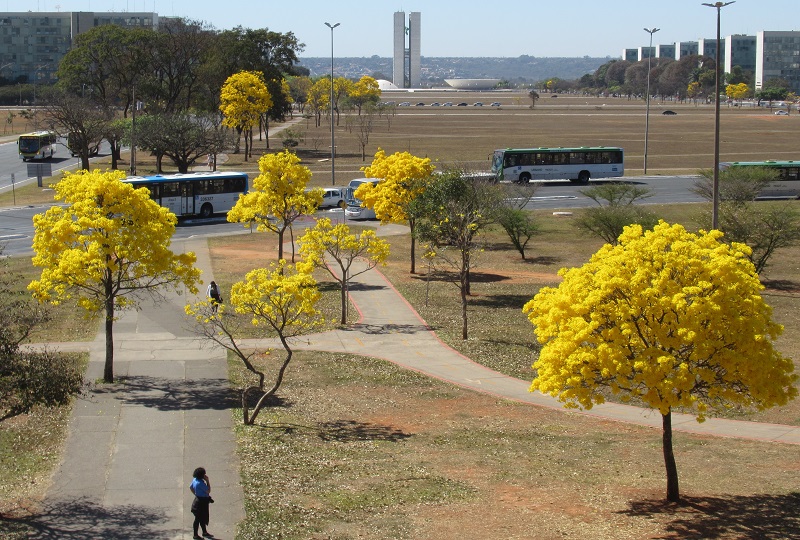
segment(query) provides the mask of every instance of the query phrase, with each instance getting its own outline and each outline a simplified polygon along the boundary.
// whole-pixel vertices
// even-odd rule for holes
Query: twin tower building
[[[411,12],[406,23],[406,12],[394,12],[394,29],[392,83],[399,88],[420,88],[421,76],[421,70],[420,63],[421,59],[420,46],[421,26],[420,28],[421,12]]]

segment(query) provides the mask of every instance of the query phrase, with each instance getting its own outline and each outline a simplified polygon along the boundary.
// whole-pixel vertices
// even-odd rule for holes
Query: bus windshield
[[[31,136],[20,136],[19,141],[19,150],[22,152],[29,152],[33,153],[38,152],[41,146],[40,138]]]

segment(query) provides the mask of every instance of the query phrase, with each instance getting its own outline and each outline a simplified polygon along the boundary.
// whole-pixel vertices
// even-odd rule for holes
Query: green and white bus
[[[766,161],[746,162],[730,162],[720,163],[720,170],[724,170],[730,168],[763,168],[773,170],[778,173],[778,179],[768,184],[759,194],[758,198],[800,198],[800,161],[786,161],[764,160]]]
[[[240,172],[223,172],[217,171],[180,174],[128,177],[124,181],[131,184],[136,188],[146,187],[150,190],[151,198],[162,206],[167,208],[179,217],[198,216],[205,218],[211,217],[215,213],[227,213],[237,202],[240,195],[248,192],[248,175]]]
[[[504,180],[524,184],[534,180],[568,179],[574,182],[587,183],[589,179],[621,177],[624,175],[624,153],[622,148],[614,147],[599,147],[551,148],[543,147],[541,148],[513,149],[512,148],[495,150],[492,157],[491,170],[498,182]]]
[[[47,131],[39,131],[20,135],[18,141],[18,148],[19,156],[23,161],[27,161],[37,159],[45,159],[50,158],[55,154],[58,137],[55,133]]]

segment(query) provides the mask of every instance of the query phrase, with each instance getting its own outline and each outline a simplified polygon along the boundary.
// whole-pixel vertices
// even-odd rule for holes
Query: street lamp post
[[[721,8],[725,7],[735,2],[735,0],[726,2],[704,3],[702,5],[717,9],[716,42],[716,51],[715,68],[716,72],[715,83],[715,129],[714,152],[713,184],[712,207],[712,229],[718,229],[719,197],[719,152],[720,110],[720,45],[720,18]]]
[[[650,82],[651,60],[653,52],[652,49],[653,34],[660,30],[657,28],[651,28],[653,29],[644,28],[644,30],[650,34],[650,38],[648,50],[648,66],[646,92],[646,115],[645,138],[643,169],[643,174],[647,174],[648,141],[649,127],[650,94]]]
[[[331,63],[330,84],[331,88],[330,97],[330,112],[331,134],[331,185],[335,185],[335,146],[334,123],[334,29],[340,25],[340,23],[331,24],[325,21],[325,25],[331,29]]]

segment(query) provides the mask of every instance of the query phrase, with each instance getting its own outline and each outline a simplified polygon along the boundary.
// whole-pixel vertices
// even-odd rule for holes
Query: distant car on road
[[[475,106],[483,106],[483,103],[481,102],[476,102],[472,105]]]
[[[662,115],[677,115],[677,113],[671,110],[666,110],[662,112]]]
[[[463,106],[467,106],[467,103],[465,102],[461,102],[456,105],[460,107]]]
[[[401,106],[409,106],[411,105],[410,102],[402,102],[398,105]]]
[[[434,102],[429,106],[436,107],[440,106],[440,103],[436,102]]]
[[[425,106],[425,103],[423,102],[419,102],[414,106]]]
[[[499,102],[494,102],[490,104],[490,106],[495,107],[500,107],[501,105],[501,103]]]
[[[453,103],[451,102],[446,102],[442,105],[445,106],[453,106]]]
[[[780,110],[774,112],[774,115],[788,116],[790,114],[786,111]]]

